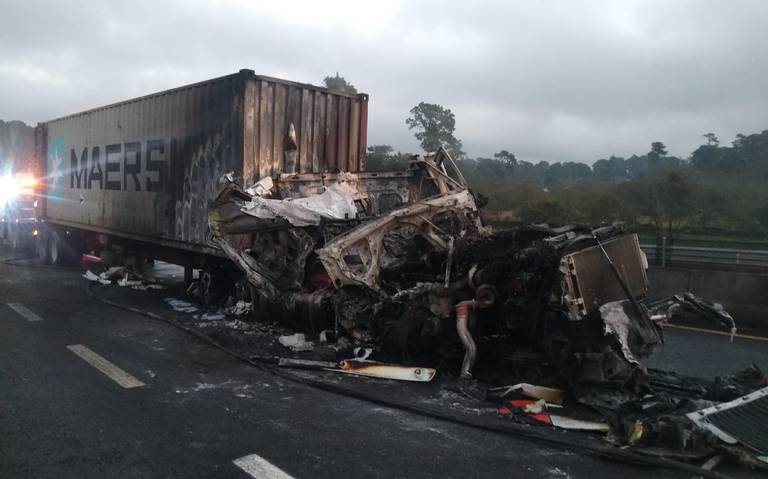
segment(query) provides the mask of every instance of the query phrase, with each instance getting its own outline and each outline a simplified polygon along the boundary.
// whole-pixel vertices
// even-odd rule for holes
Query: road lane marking
[[[132,388],[144,386],[146,384],[124,371],[106,359],[91,350],[85,346],[79,345],[70,345],[66,347],[68,349],[92,366],[104,374],[124,388]]]
[[[261,479],[294,479],[292,477],[257,454],[252,454],[232,461],[237,466],[254,478]]]
[[[29,321],[32,322],[43,321],[43,318],[42,318],[30,310],[26,307],[19,303],[6,303],[8,307],[9,307]]]
[[[730,332],[726,332],[702,328],[688,326],[669,324],[663,324],[663,327],[676,329],[693,331],[711,334],[727,336],[731,336]],[[768,341],[767,337],[739,334],[734,335],[735,338],[748,339],[762,341]]]

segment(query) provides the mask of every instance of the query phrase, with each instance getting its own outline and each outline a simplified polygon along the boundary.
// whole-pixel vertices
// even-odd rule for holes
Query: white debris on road
[[[186,313],[190,313],[197,312],[198,308],[191,303],[181,300],[169,297],[165,297],[165,302],[173,309],[178,312]]]
[[[280,344],[291,349],[296,352],[305,351],[310,351],[314,349],[314,343],[310,341],[307,341],[305,335],[302,333],[295,333],[297,334],[290,335],[280,336],[278,340],[279,340]]]
[[[164,285],[156,283],[153,279],[148,280],[139,275],[127,272],[125,267],[118,266],[109,268],[109,269],[97,275],[88,269],[82,276],[89,281],[98,282],[102,284],[108,285],[112,284],[115,279],[118,286],[125,287],[129,287],[135,290],[159,290],[167,288]]]
[[[238,316],[249,314],[252,310],[252,303],[239,300],[235,305],[225,309],[224,312],[227,314]]]
[[[90,281],[98,282],[102,284],[111,284],[111,280],[105,279],[106,278],[101,278],[100,275],[95,274],[89,270],[87,270],[82,276],[86,279]]]

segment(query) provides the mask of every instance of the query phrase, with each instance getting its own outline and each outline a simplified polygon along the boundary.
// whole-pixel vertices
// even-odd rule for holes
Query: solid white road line
[[[132,388],[144,386],[145,384],[133,376],[124,371],[101,356],[84,346],[79,345],[69,345],[67,348],[81,358],[124,388]]]
[[[260,456],[256,454],[252,454],[232,461],[237,466],[254,478],[261,479],[293,479],[293,477],[289,475]]]
[[[43,318],[42,318],[21,304],[19,303],[6,303],[9,307],[29,321],[32,322],[43,321]]]

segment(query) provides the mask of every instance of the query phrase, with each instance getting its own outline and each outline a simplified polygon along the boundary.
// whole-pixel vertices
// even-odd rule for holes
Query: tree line
[[[413,131],[423,150],[429,152],[444,146],[458,162],[472,189],[490,198],[487,209],[491,221],[502,223],[547,223],[552,224],[626,222],[637,231],[674,238],[682,232],[711,233],[735,232],[743,235],[762,236],[768,232],[768,189],[764,186],[768,177],[768,130],[750,135],[739,134],[730,146],[722,146],[715,133],[703,133],[703,143],[685,159],[671,155],[662,141],[652,142],[647,152],[626,157],[613,156],[598,159],[590,165],[579,162],[531,162],[517,158],[512,149],[502,149],[490,157],[470,157],[463,150],[462,141],[455,136],[456,114],[441,105],[422,102],[411,109],[404,123]],[[408,166],[414,153],[396,151],[389,144],[370,145],[364,162],[368,171],[400,170]],[[357,91],[336,73],[336,77],[327,77],[325,83],[329,88]]]

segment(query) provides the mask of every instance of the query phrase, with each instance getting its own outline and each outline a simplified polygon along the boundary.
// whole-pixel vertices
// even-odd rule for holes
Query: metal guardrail
[[[648,244],[641,244],[641,249],[645,252],[650,264],[658,265],[664,267],[679,264],[693,264],[727,266],[733,268],[758,269],[764,268],[768,271],[768,250],[748,250],[695,247],[669,246],[664,245],[660,246]]]

